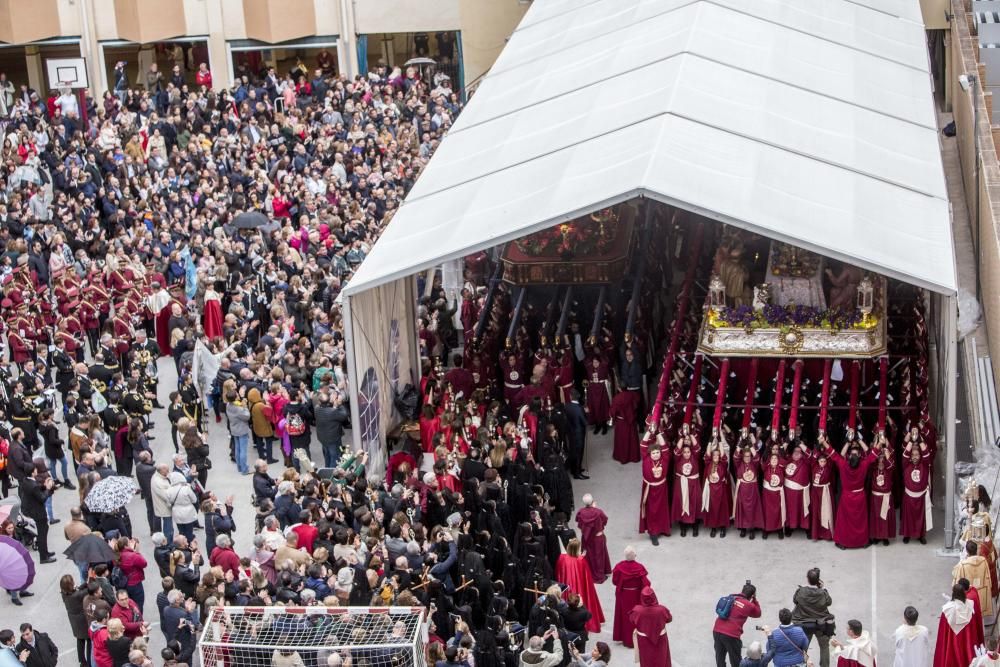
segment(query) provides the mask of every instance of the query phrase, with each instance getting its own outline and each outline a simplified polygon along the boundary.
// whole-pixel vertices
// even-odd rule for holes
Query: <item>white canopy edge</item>
[[[646,197],[834,257],[942,293],[955,293],[956,280],[949,210],[940,155],[924,35],[915,3],[894,1],[800,3],[796,0],[592,0],[536,0],[479,90],[443,142],[396,215],[344,291],[349,295],[551,226],[614,203]]]

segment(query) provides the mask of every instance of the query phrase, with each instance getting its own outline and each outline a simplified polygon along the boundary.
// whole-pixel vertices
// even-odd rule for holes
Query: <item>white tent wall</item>
[[[416,341],[416,306],[415,283],[412,276],[406,276],[355,295],[345,297],[343,302],[345,341],[351,396],[352,435],[355,449],[364,449],[369,455],[368,469],[377,472],[384,470],[386,435],[402,420],[394,405],[394,394],[410,383],[416,384],[419,377],[419,353]]]

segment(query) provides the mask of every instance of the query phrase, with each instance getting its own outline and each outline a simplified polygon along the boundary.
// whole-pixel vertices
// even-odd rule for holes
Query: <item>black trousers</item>
[[[568,460],[567,462],[569,470],[572,475],[578,475],[582,472],[585,447],[585,439],[586,437],[585,432],[582,434],[570,434],[568,445]]]
[[[742,643],[740,639],[716,632],[713,632],[716,663],[716,667],[725,667],[726,658],[728,655],[730,667],[738,667],[741,661],[742,647]]]
[[[39,518],[37,517],[29,517],[35,520],[37,531],[37,539],[39,559],[44,560],[55,555],[49,551],[47,542],[49,525],[46,517]]]

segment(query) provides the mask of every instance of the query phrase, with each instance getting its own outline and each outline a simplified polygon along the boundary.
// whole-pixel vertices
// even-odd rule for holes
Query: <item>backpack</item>
[[[300,414],[296,413],[292,413],[287,416],[286,431],[290,436],[299,436],[304,434],[306,429],[305,423]]]
[[[734,604],[735,599],[735,595],[727,595],[720,598],[717,603],[715,609],[718,618],[725,620],[729,618]]]
[[[121,567],[117,565],[113,567],[113,568],[110,574],[109,581],[116,590],[121,589],[125,589],[127,585],[127,577]]]

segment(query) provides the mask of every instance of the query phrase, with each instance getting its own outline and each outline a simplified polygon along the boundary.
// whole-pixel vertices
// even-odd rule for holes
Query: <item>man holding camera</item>
[[[766,656],[770,656],[772,664],[776,667],[805,667],[808,663],[807,653],[810,640],[801,627],[793,624],[793,614],[786,608],[779,610],[779,627],[772,629],[768,626],[758,627],[768,635]]]
[[[558,631],[553,625],[541,636],[533,636],[528,640],[528,644],[520,656],[520,667],[555,667],[563,662],[563,648],[558,636]],[[545,643],[549,638],[553,638],[553,652],[544,651]]]
[[[713,633],[716,661],[716,667],[724,667],[728,655],[730,667],[738,667],[741,660],[743,626],[748,618],[758,618],[762,615],[759,603],[756,599],[756,588],[748,579],[739,594],[732,594],[732,601],[724,618],[721,614],[716,619],[713,629]]]
[[[818,568],[812,568],[807,573],[807,586],[799,586],[793,598],[794,608],[792,612],[792,622],[800,626],[805,633],[808,640],[807,646],[811,643],[813,636],[817,638],[820,650],[820,667],[829,667],[830,661],[829,645],[831,636],[835,633],[834,618],[829,611],[829,607],[832,603],[831,597],[823,585]]]

